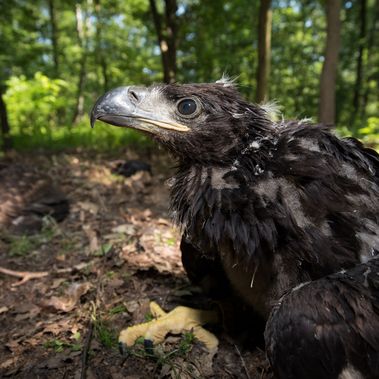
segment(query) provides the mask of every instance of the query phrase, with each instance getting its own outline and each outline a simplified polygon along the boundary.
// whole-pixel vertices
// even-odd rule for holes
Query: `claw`
[[[192,332],[197,339],[204,344],[209,351],[214,352],[217,350],[218,340],[212,333],[204,329],[202,325],[209,323],[215,323],[219,320],[217,312],[200,310],[179,306],[167,314],[156,302],[150,302],[150,311],[156,319],[151,321],[130,327],[121,331],[119,341],[127,346],[132,346],[139,337],[144,337],[144,343],[146,352],[153,354],[153,345],[163,342],[168,333],[179,334],[186,331]]]
[[[129,355],[129,351],[128,348],[123,342],[119,341],[118,343],[118,347],[121,355],[127,357]]]
[[[153,341],[148,339],[144,339],[144,344],[145,352],[149,355],[153,356],[154,355],[153,342]]]

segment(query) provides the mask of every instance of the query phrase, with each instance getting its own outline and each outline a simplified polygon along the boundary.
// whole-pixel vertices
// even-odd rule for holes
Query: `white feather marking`
[[[268,116],[270,120],[274,122],[279,120],[282,115],[282,113],[280,110],[280,106],[277,101],[272,101],[260,105],[260,108],[263,109]]]
[[[258,265],[256,265],[254,270],[250,285],[250,288],[253,288],[255,277],[258,267]]]
[[[229,171],[230,170],[213,167],[211,172],[211,184],[212,188],[217,190],[230,189],[234,189],[239,188],[239,184],[234,180],[230,177],[229,180],[225,180],[224,177]]]
[[[360,372],[356,369],[349,363],[348,363],[346,367],[342,370],[338,377],[338,379],[363,379],[364,377],[361,372]]]
[[[305,117],[299,120],[299,124],[308,124],[313,122],[313,119],[310,117]]]
[[[232,113],[232,117],[236,119],[239,119],[244,117],[244,114],[242,113]]]
[[[233,78],[228,76],[227,76],[224,72],[221,78],[215,82],[218,84],[223,84],[224,87],[229,87],[238,85],[236,83],[236,82],[238,78],[238,76],[237,76]]]
[[[306,282],[300,283],[300,284],[292,288],[291,292],[293,292],[298,290],[304,286],[312,282],[308,281]]]
[[[233,165],[231,167],[231,171],[235,171],[239,169],[238,168],[240,164],[239,160],[237,158],[233,163]]]
[[[364,279],[365,277],[363,285],[367,288],[369,287],[368,281],[368,277],[367,279],[369,273],[371,273],[371,269],[369,266],[366,271],[363,273]]]

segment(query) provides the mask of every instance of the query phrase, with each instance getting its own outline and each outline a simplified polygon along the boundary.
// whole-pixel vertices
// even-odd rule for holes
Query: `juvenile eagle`
[[[183,264],[191,279],[219,297],[230,291],[267,322],[265,334],[267,352],[275,375],[280,378],[379,378],[379,261],[376,257],[379,251],[379,155],[353,138],[339,139],[325,126],[302,122],[273,122],[264,108],[245,101],[231,83],[223,81],[214,84],[156,85],[147,88],[133,86],[116,88],[99,99],[92,110],[91,119],[92,126],[97,119],[113,125],[138,129],[150,135],[178,158],[178,169],[171,188],[171,208],[175,221],[183,229],[182,248]],[[122,331],[120,341],[129,345],[141,334],[155,343],[160,341],[167,332],[193,328],[210,348],[218,345],[199,324],[213,319],[210,315],[180,307],[165,315],[159,308],[154,313],[161,319]]]

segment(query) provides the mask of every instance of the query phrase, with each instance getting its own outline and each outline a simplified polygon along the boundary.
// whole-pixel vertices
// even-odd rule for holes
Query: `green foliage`
[[[89,125],[89,119],[85,115],[80,123],[72,127],[62,126],[52,128],[49,134],[44,134],[41,133],[29,135],[12,133],[14,145],[17,150],[33,150],[40,149],[57,151],[62,150],[81,148],[102,151],[114,151],[119,150],[127,146],[132,145],[136,147],[142,147],[152,145],[152,141],[142,134],[129,129],[113,128],[98,122],[93,130]]]
[[[324,48],[325,28],[325,20],[323,8],[320,2],[305,2],[301,5],[296,1],[278,1],[273,13],[272,50],[272,57],[270,83],[270,96],[279,102],[286,118],[295,118],[311,117],[315,120],[317,119],[319,95],[319,82],[322,66],[322,57]]]
[[[154,320],[154,316],[149,312],[145,314],[144,317],[145,322],[149,322],[153,320]]]
[[[97,97],[112,87],[127,84],[149,84],[163,80],[161,58],[148,0],[55,1],[57,44],[59,67],[54,65],[52,39],[52,22],[46,1],[8,0],[0,13],[0,90],[4,93],[15,148],[32,150],[38,148],[58,150],[81,147],[102,150],[117,149],[130,144],[145,145],[148,139],[129,130],[114,128],[98,124],[94,131],[90,130],[87,115]],[[226,0],[222,2],[193,0],[178,0],[177,20],[178,30],[177,46],[178,82],[207,82],[216,80],[224,73],[238,77],[239,88],[250,100],[254,100],[256,83],[257,56],[257,35],[259,0]],[[319,82],[323,60],[326,30],[324,1],[272,0],[273,15],[270,84],[269,89],[270,99],[278,101],[286,118],[311,117],[317,121],[319,94]],[[374,125],[379,114],[378,80],[379,76],[379,59],[376,0],[367,0],[367,32],[364,39],[362,84],[359,94],[360,111],[355,113],[353,103],[357,74],[357,61],[360,32],[360,2],[349,1],[343,2],[340,58],[337,85],[337,123],[340,130],[361,137],[370,144],[377,144],[378,130]],[[157,0],[158,9],[163,14],[164,0]],[[83,104],[78,117],[74,117],[79,103]],[[83,91],[78,90],[82,71]]]
[[[179,354],[184,355],[188,353],[191,350],[195,340],[195,338],[194,334],[190,332],[185,332],[187,333],[184,333],[179,346]]]
[[[75,332],[71,337],[71,338],[73,342],[67,342],[57,339],[52,339],[44,343],[44,347],[48,349],[52,349],[57,353],[63,352],[66,348],[74,352],[76,351],[80,351],[82,349],[81,340],[81,336],[80,332]]]
[[[95,256],[104,256],[111,252],[112,248],[113,248],[113,244],[111,243],[103,243],[98,250],[92,253]]]
[[[44,347],[48,349],[52,349],[57,353],[63,352],[65,347],[68,345],[66,343],[62,341],[57,339],[52,339],[54,340],[50,340],[45,343],[44,342]]]
[[[98,341],[104,346],[110,349],[116,349],[118,345],[118,340],[116,332],[111,326],[110,320],[108,316],[103,314],[99,311],[94,302],[92,305],[91,318],[93,325],[94,334]],[[109,312],[110,316],[111,316],[117,313]]]
[[[179,73],[179,80],[185,82],[208,82],[217,80],[225,73],[234,76],[238,76],[238,81],[241,85],[241,89],[252,101],[254,96],[255,74],[257,63],[257,48],[256,31],[258,24],[257,16],[259,1],[242,0],[238,1],[201,1],[183,1],[180,8],[183,13],[180,18],[180,41],[178,59],[180,68]]]
[[[111,315],[115,315],[121,313],[127,312],[127,307],[125,305],[121,304],[119,305],[118,305],[109,310],[109,314]]]
[[[165,367],[169,369],[172,378],[193,377],[193,370],[191,367],[190,353],[193,347],[195,340],[193,333],[187,332],[182,335],[178,347],[172,348],[172,345],[157,345],[152,349],[146,349],[144,342],[145,342],[143,337],[138,338],[133,346],[126,349],[129,354],[142,359],[148,359],[154,361],[157,367]]]
[[[367,126],[364,127],[358,130],[359,135],[362,139],[363,141],[369,145],[374,147],[378,147],[379,145],[379,117],[369,117],[367,121]]]
[[[40,139],[43,135],[51,138],[53,129],[57,122],[57,113],[63,111],[70,103],[71,96],[68,82],[61,79],[52,79],[48,77],[40,72],[36,72],[32,78],[28,79],[23,75],[18,77],[12,76],[7,82],[8,89],[4,97],[9,114],[9,121],[12,126],[12,134],[23,136],[38,136]]]
[[[117,348],[118,344],[117,334],[116,333],[114,329],[110,327],[108,323],[101,319],[98,319],[94,321],[94,329],[96,337],[102,345],[108,348]]]
[[[26,256],[28,255],[41,246],[51,241],[58,232],[56,225],[54,220],[49,217],[47,217],[43,220],[44,224],[42,230],[40,233],[33,235],[4,235],[5,240],[9,241],[9,256]]]
[[[22,236],[17,236],[11,237],[11,241],[9,255],[12,256],[25,256],[29,254],[34,250],[36,246],[36,242],[33,238],[29,236],[24,235]]]

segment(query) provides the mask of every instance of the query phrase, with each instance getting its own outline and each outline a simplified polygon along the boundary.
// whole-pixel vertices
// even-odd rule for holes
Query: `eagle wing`
[[[268,355],[277,378],[335,378],[339,377],[370,378],[379,378],[379,259],[373,259],[369,262],[359,265],[348,271],[343,271],[296,287],[284,296],[272,312],[266,326],[265,336]],[[339,376],[344,372],[352,376]]]

